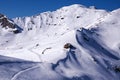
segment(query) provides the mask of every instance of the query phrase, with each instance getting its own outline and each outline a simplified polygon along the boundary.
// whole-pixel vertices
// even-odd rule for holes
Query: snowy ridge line
[[[88,28],[89,29],[94,27],[98,24],[104,21],[105,18],[109,15],[111,14],[109,13],[108,13],[102,17],[98,18],[97,21],[93,22],[93,23],[86,26],[86,28]]]

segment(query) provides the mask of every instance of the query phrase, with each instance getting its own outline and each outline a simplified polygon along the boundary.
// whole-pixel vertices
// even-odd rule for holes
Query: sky
[[[91,6],[96,6],[96,8],[101,9],[106,9],[108,11],[112,11],[112,10],[120,8],[120,0],[0,0],[0,13],[7,15],[9,18],[22,17],[26,16],[30,16],[38,14],[42,12],[51,11],[55,11],[55,10],[60,8],[64,6],[68,6],[74,4],[81,4],[88,7]]]

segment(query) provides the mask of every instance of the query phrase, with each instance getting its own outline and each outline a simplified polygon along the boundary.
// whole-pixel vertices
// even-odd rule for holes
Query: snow
[[[104,21],[103,23],[102,21],[102,23],[98,25],[99,31],[97,32],[100,36],[101,34],[101,39],[103,43],[107,45],[107,46],[113,50],[117,51],[119,54],[120,55],[119,49],[120,39],[120,35],[119,37],[120,33],[120,25],[119,27],[120,23],[119,24],[120,13],[119,15],[120,10],[118,9],[119,10],[112,11],[109,16],[106,17]]]
[[[7,67],[6,67],[4,63],[2,65],[0,62],[1,66],[3,66],[0,70],[1,70],[5,71],[3,79],[6,80],[40,80],[44,79],[45,80],[73,80],[77,79],[84,80],[119,80],[120,78],[120,73],[116,73],[113,67],[119,65],[120,57],[120,22],[119,23],[120,15],[120,9],[115,10],[111,12],[108,12],[104,10],[98,9],[96,9],[92,7],[88,8],[82,5],[74,4],[76,5],[66,6],[64,7],[52,12],[47,11],[49,12],[40,13],[40,14],[28,17],[22,17],[15,18],[13,19],[14,23],[18,25],[18,26],[24,30],[21,33],[17,34],[10,33],[9,31],[4,30],[0,24],[0,52],[1,58],[6,58],[2,60],[7,62],[6,59],[11,60],[15,61],[20,60],[22,64],[18,66],[16,65],[19,63],[12,64],[14,63],[6,64],[9,66]],[[11,65],[15,67],[10,69],[10,73],[15,73],[13,74],[7,74],[7,72],[3,67],[4,67],[8,68]],[[70,43],[73,47],[68,48],[70,49],[65,49],[64,46],[66,43]],[[21,68],[23,64],[25,66],[32,65],[34,65],[30,67],[30,66],[25,69]],[[28,62],[32,61],[34,63],[30,64],[32,63],[25,64],[26,60]],[[11,70],[11,69],[15,69],[15,72]],[[0,76],[2,75],[1,73]]]

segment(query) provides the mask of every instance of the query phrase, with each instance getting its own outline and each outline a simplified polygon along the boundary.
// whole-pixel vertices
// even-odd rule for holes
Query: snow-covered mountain
[[[21,66],[17,66],[13,64],[10,64],[15,67],[8,70],[15,75],[11,74],[7,75],[10,78],[1,75],[6,75],[7,72],[7,71],[0,67],[4,72],[3,73],[3,74],[0,73],[0,77],[4,77],[0,80],[56,80],[120,80],[120,25],[120,9],[119,9],[109,12],[105,10],[100,9],[96,9],[92,7],[88,8],[82,5],[75,4],[75,5],[68,6],[64,7],[52,12],[48,12],[40,13],[40,14],[28,17],[18,17],[7,21],[17,26],[16,28],[20,31],[18,34],[14,34],[8,31],[5,35],[6,31],[1,30],[4,28],[2,24],[3,24],[2,15],[0,15],[0,21],[1,25],[0,32],[0,55],[8,57],[16,58],[25,60],[30,61],[37,62],[36,65],[30,64],[34,66],[30,66],[27,68],[23,69],[23,67],[19,70],[17,69],[24,65],[28,66],[28,64],[22,64]],[[10,29],[9,25],[7,25]],[[34,77],[30,76],[33,75]]]

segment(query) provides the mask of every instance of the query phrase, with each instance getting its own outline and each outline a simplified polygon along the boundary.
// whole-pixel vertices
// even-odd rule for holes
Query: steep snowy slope
[[[120,18],[119,20],[120,16],[120,9],[119,9],[112,11],[104,20],[104,22],[101,22],[101,23],[97,25],[99,29],[98,30],[100,31],[96,31],[98,35],[101,35],[100,39],[103,41],[100,41],[107,45],[107,47],[112,48],[110,49],[117,51],[120,55],[120,20],[119,22]]]
[[[74,4],[76,5],[67,6],[57,10],[53,12],[46,12],[33,16],[30,17],[16,18],[13,19],[14,23],[21,27],[23,30],[21,33],[17,34],[11,34],[9,38],[4,35],[0,35],[0,55],[2,55],[17,58],[26,60],[30,61],[41,62],[36,64],[36,65],[20,71],[18,70],[12,71],[14,70],[8,69],[15,74],[9,76],[11,80],[120,80],[120,25],[120,9],[115,10],[111,12],[108,12],[104,10],[101,10],[92,8],[88,8],[84,6]],[[68,48],[64,48],[66,43],[70,43],[70,47],[69,45]],[[2,78],[5,80],[9,80],[7,76],[6,76]],[[23,63],[25,65],[29,65],[24,63]],[[6,69],[5,71],[4,75],[6,73]],[[30,77],[32,75],[35,77]],[[17,65],[15,69],[18,67]]]

